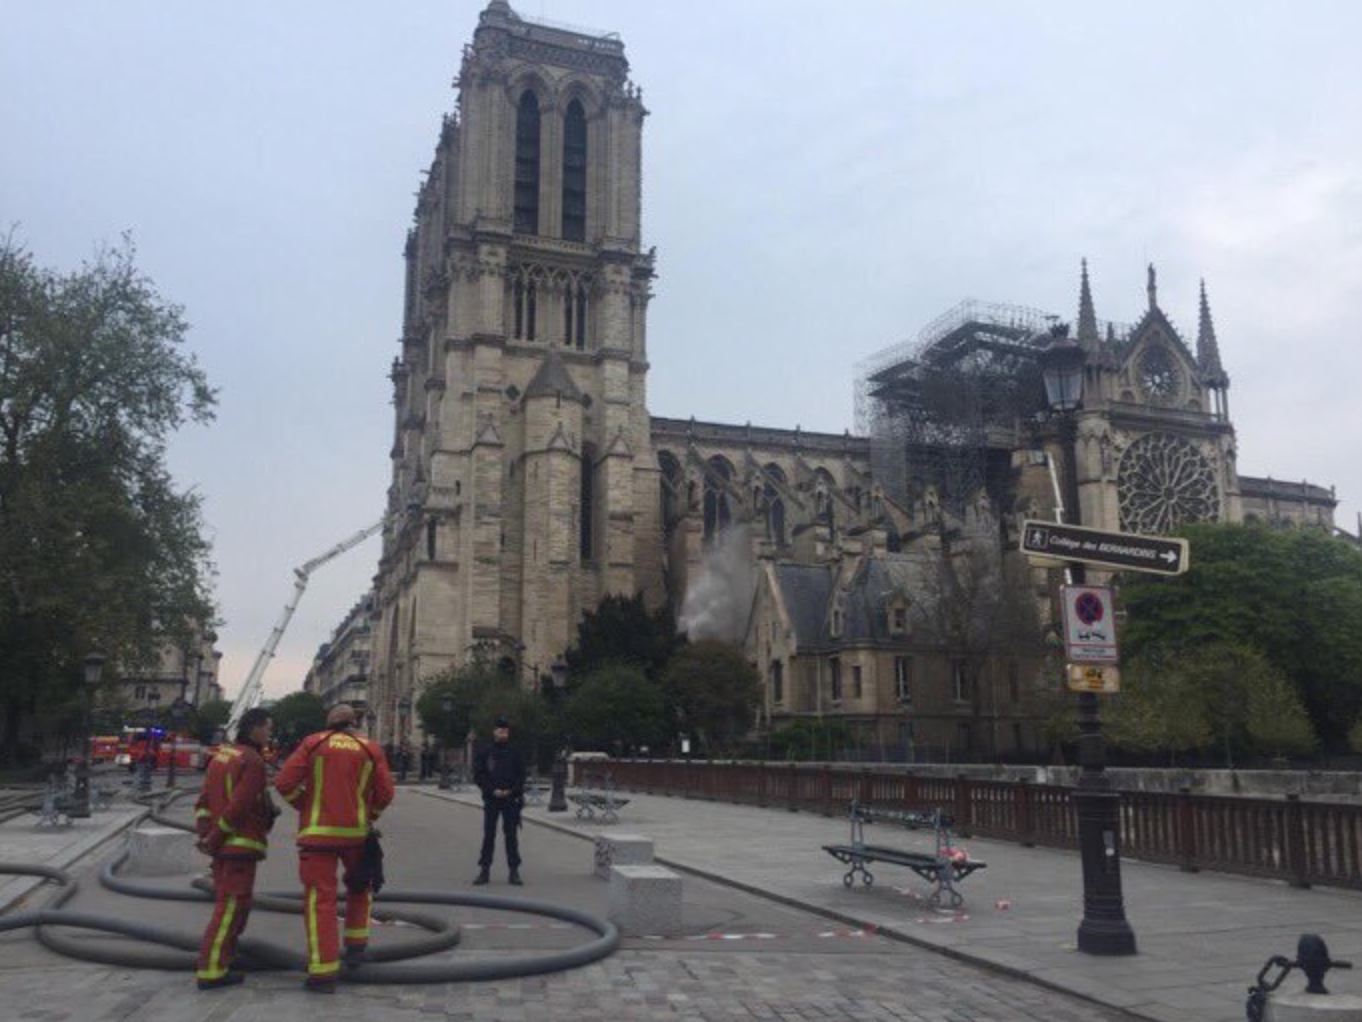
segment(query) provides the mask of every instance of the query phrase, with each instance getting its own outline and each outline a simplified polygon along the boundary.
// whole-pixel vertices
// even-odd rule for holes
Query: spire
[[[1153,311],[1158,308],[1157,301],[1157,294],[1156,271],[1152,261],[1148,266],[1148,270],[1147,289],[1149,310]]]
[[[1081,277],[1077,331],[1077,339],[1079,344],[1085,347],[1096,347],[1100,341],[1090,287],[1086,257],[1081,261]]]
[[[1221,362],[1204,279],[1200,284],[1200,298],[1199,321],[1197,341],[1197,356],[1200,367],[1211,383],[1228,382]]]

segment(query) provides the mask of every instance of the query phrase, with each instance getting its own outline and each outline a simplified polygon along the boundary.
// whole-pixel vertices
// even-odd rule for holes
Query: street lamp
[[[399,739],[397,749],[397,754],[399,762],[399,778],[402,782],[406,782],[409,762],[407,735],[410,725],[410,713],[412,706],[410,699],[404,698],[398,701],[399,719]]]
[[[549,812],[567,812],[568,806],[565,795],[565,788],[567,777],[567,747],[564,741],[555,757],[551,770],[551,792],[549,804],[547,808]],[[562,699],[567,684],[569,669],[561,655],[550,667],[550,677],[561,719]]]
[[[94,694],[101,681],[105,657],[97,652],[92,652],[83,659],[83,676],[82,707],[83,711],[82,750],[75,767],[75,782],[73,796],[73,809],[69,816],[85,818],[91,816],[90,801],[90,748],[92,740],[92,705]]]
[[[451,784],[447,736],[451,725],[450,718],[454,709],[454,701],[452,695],[447,692],[441,697],[441,707],[443,718],[443,725],[440,731],[440,770],[438,784],[439,790],[450,790]]]
[[[1123,955],[1136,953],[1135,935],[1125,916],[1120,870],[1119,795],[1113,791],[1105,774],[1106,748],[1102,733],[1097,693],[1079,693],[1079,746],[1080,778],[1072,796],[1078,821],[1084,893],[1083,917],[1078,929],[1078,947],[1081,952],[1100,955]],[[1047,401],[1056,418],[1063,461],[1066,514],[1069,524],[1082,525],[1077,469],[1077,412],[1082,403],[1086,353],[1069,337],[1067,324],[1052,328],[1050,339],[1040,355]],[[1081,584],[1085,581],[1084,564],[1073,561],[1068,569],[1072,583]]]

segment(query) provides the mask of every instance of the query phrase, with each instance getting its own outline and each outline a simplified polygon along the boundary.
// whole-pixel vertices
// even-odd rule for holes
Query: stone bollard
[[[682,927],[682,882],[680,876],[668,869],[654,865],[611,866],[609,885],[609,917],[625,936],[678,936]]]
[[[153,825],[136,828],[129,833],[128,844],[129,854],[122,871],[128,875],[150,876],[183,875],[198,872],[205,862],[195,848],[195,837],[192,833],[173,828]]]
[[[1265,1022],[1362,1022],[1362,997],[1343,994],[1312,994],[1303,992],[1279,993],[1269,995],[1264,1016]]]
[[[596,877],[609,881],[611,867],[617,865],[647,865],[653,862],[654,853],[653,840],[640,835],[619,833],[615,834],[600,833],[595,836],[594,861],[594,870]]]

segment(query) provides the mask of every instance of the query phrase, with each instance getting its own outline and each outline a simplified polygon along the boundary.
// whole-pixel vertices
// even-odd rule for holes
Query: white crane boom
[[[263,678],[269,663],[275,655],[279,643],[305,591],[311,574],[318,568],[351,549],[379,531],[387,523],[386,517],[348,537],[294,570],[294,590],[257,657],[233,704],[230,716],[226,726],[230,740],[245,713],[259,704],[263,694]]]

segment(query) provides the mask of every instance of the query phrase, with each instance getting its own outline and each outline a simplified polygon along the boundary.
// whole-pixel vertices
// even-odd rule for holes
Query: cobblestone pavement
[[[1334,888],[1296,889],[1279,882],[1205,872],[1187,875],[1172,867],[1125,860],[1122,868],[1127,914],[1136,933],[1139,955],[1101,959],[1076,952],[1076,927],[1081,915],[1081,871],[1076,853],[977,839],[962,842],[989,866],[962,885],[967,905],[958,913],[934,912],[923,902],[924,884],[905,870],[877,866],[875,886],[844,889],[840,879],[847,868],[824,853],[821,846],[848,840],[846,820],[800,812],[632,793],[617,828],[654,838],[657,858],[797,904],[1005,970],[1162,1022],[1236,1022],[1244,1017],[1245,990],[1268,956],[1293,955],[1300,933],[1321,932],[1335,958],[1362,961],[1362,892]],[[540,806],[529,811],[531,820],[589,835],[602,828],[565,814],[550,815]],[[925,850],[931,836],[880,826],[874,840]],[[1362,976],[1338,973],[1329,988],[1352,994],[1362,992]]]
[[[133,971],[71,962],[46,951],[28,934],[0,935],[0,1001],[4,1018],[30,1022],[268,1022],[344,1018],[346,1022],[411,1022],[434,1019],[520,1022],[598,1020],[921,1020],[933,1022],[982,1022],[1029,1019],[1113,1022],[1124,1017],[1116,1011],[863,931],[832,925],[820,917],[696,878],[685,879],[685,936],[670,940],[627,939],[621,951],[601,963],[568,972],[508,981],[420,986],[346,986],[335,999],[304,994],[296,975],[253,975],[243,987],[199,995],[187,974]],[[481,816],[475,809],[405,793],[385,818],[390,885],[463,889],[473,870]],[[526,897],[545,898],[604,913],[607,885],[590,877],[591,849],[584,841],[530,826],[524,831]],[[453,915],[466,929],[460,958],[563,945],[581,939],[581,931],[559,926],[511,929],[513,916],[456,910]],[[76,903],[93,911],[136,911],[139,916],[192,933],[204,925],[203,906],[123,899],[92,887]],[[286,834],[280,834],[264,871],[261,887],[293,887],[294,861]],[[247,931],[302,943],[301,925],[260,912]],[[400,928],[388,927],[374,937],[380,944]],[[504,886],[494,871],[495,892],[521,894]]]

